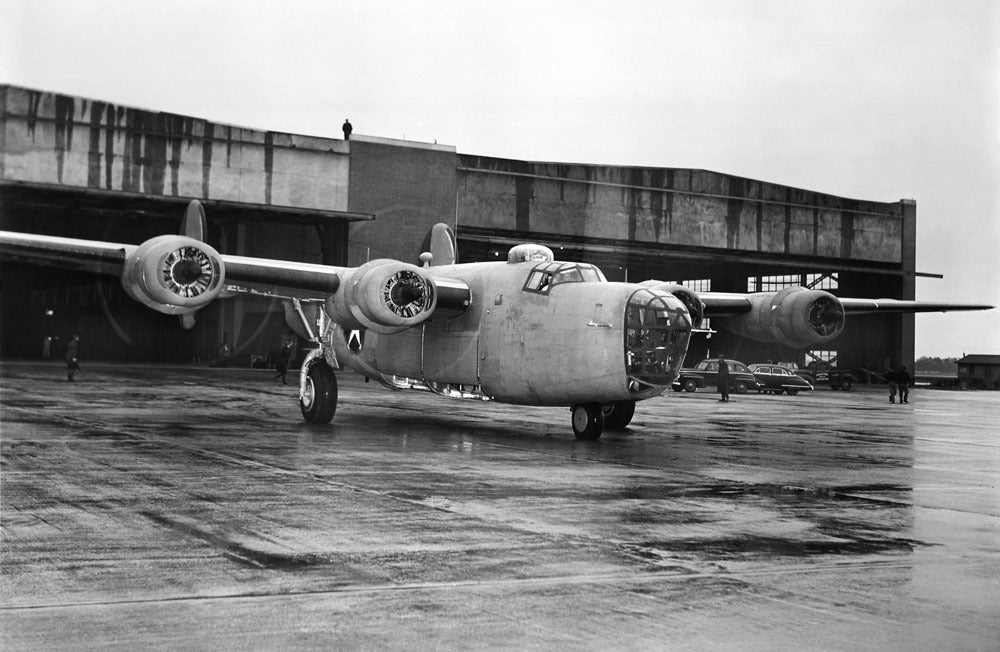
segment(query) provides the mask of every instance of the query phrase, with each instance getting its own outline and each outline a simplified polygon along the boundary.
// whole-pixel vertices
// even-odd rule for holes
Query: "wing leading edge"
[[[884,313],[906,313],[991,310],[993,305],[933,302],[880,298],[850,298],[836,297],[845,314]],[[713,292],[703,292],[698,294],[705,307],[705,317],[737,316],[750,313],[753,309],[752,297],[757,296],[772,295],[776,293],[756,293],[748,294]]]
[[[119,276],[123,274],[127,262],[141,247],[134,245],[4,231],[0,231],[0,256],[4,259]],[[225,270],[225,284],[237,284],[236,290],[249,289],[271,294],[323,298],[335,292],[339,286],[341,275],[346,268],[307,263],[219,254],[211,250],[223,263]],[[182,236],[176,236],[178,248],[186,244]]]

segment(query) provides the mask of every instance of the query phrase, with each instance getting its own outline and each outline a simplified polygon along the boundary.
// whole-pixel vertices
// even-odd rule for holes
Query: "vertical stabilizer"
[[[206,217],[204,209],[199,200],[195,199],[188,204],[182,223],[181,234],[188,237],[204,242],[206,230]]]
[[[443,223],[437,223],[432,228],[430,236],[430,252],[433,256],[430,265],[435,266],[451,265],[455,263],[457,256],[455,238],[454,234],[449,226]]]

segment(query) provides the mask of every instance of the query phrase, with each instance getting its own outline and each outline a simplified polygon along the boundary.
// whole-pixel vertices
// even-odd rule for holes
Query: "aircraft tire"
[[[602,407],[599,403],[587,403],[583,404],[578,404],[572,407],[572,426],[576,438],[583,440],[595,440],[601,437],[604,424],[604,415]]]
[[[333,419],[337,407],[338,391],[336,376],[332,369],[324,362],[317,362],[311,366],[307,375],[305,396],[300,401],[300,409],[306,422],[318,424],[327,424]]]
[[[625,429],[629,424],[634,416],[635,406],[635,401],[625,400],[627,401],[617,401],[603,406],[602,409],[604,420],[604,427],[615,430]]]

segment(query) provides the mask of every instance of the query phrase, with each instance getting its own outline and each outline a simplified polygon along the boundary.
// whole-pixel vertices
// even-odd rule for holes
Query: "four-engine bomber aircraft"
[[[337,406],[337,384],[333,370],[349,367],[389,387],[425,388],[444,395],[530,405],[570,406],[573,431],[581,439],[598,439],[604,427],[622,429],[631,421],[637,401],[655,397],[671,386],[681,367],[692,331],[708,316],[717,325],[750,338],[800,348],[830,341],[842,332],[846,313],[982,310],[993,306],[880,299],[838,298],[828,292],[797,287],[754,294],[703,292],[657,281],[638,283],[608,282],[597,266],[555,260],[549,247],[527,244],[512,247],[506,261],[456,264],[453,236],[446,224],[433,227],[430,252],[420,255],[424,267],[388,259],[373,260],[355,269],[221,254],[204,242],[205,214],[197,199],[187,209],[181,235],[161,235],[138,245],[111,243],[0,231],[0,254],[3,258],[115,274],[131,297],[162,313],[179,315],[186,328],[194,324],[194,312],[220,296],[243,292],[283,298],[288,325],[313,344],[301,368],[299,402],[306,422],[330,423]]]

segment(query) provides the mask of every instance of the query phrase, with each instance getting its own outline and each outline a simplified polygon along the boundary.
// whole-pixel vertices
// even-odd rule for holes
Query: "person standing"
[[[730,385],[729,372],[728,366],[726,361],[722,355],[720,355],[718,361],[717,391],[721,395],[720,402],[728,402]]]
[[[275,368],[277,373],[274,377],[276,380],[280,378],[282,384],[287,384],[286,376],[291,356],[291,343],[286,343],[281,348],[277,354],[275,360]]]
[[[345,118],[345,122],[343,124],[342,128],[344,136],[344,140],[350,140],[350,138],[353,128],[349,120]]]
[[[895,400],[897,392],[897,373],[894,366],[890,365],[886,377],[889,389],[889,403],[895,403]]]
[[[66,352],[67,372],[68,381],[73,382],[76,372],[80,371],[80,367],[78,361],[78,355],[79,335],[74,334],[67,346]]]
[[[900,370],[897,372],[896,379],[897,387],[900,399],[900,403],[908,403],[909,387],[912,381],[911,377],[906,366],[901,366]]]

